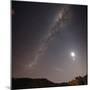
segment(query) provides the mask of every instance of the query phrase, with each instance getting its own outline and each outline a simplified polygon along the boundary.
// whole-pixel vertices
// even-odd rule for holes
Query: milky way
[[[44,54],[48,47],[49,42],[54,39],[55,36],[54,35],[60,31],[61,31],[61,28],[65,27],[66,23],[67,25],[71,19],[71,15],[72,17],[71,13],[72,14],[70,10],[69,6],[63,5],[65,6],[60,7],[62,8],[58,11],[57,17],[56,15],[55,20],[53,27],[52,25],[51,29],[49,29],[47,33],[44,37],[44,38],[40,40],[40,47],[39,47],[35,56],[35,58],[32,63],[29,64],[29,67],[31,67],[36,64],[37,64],[38,61],[43,54],[44,56]]]

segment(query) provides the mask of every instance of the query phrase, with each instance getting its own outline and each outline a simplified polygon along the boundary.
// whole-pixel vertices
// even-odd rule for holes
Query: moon
[[[76,57],[75,52],[71,52],[70,55],[71,56],[73,61],[75,60],[75,55]]]

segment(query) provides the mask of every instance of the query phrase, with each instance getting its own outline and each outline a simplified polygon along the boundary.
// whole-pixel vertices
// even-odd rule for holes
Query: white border
[[[10,84],[10,80],[11,76],[10,78],[11,72],[10,74],[11,61],[11,57],[10,53],[11,49],[11,33],[10,18],[10,0],[0,0],[0,90],[9,90]],[[37,2],[37,1],[41,2],[45,2],[60,3],[75,4],[88,5],[88,6],[90,10],[90,2],[89,2],[90,0],[15,0],[18,1],[33,1]],[[87,86],[80,86],[60,87],[51,88],[31,89],[34,90],[61,90],[59,89],[64,90],[73,90],[71,89],[76,90],[76,89],[79,90],[90,90],[90,89],[89,85]],[[88,29],[88,53],[90,53],[90,39],[89,41],[90,37],[90,26]],[[88,54],[88,68],[90,68],[90,57]],[[90,18],[89,17],[88,17],[88,24],[90,20]],[[90,12],[88,12],[88,16],[90,17]],[[89,70],[88,69],[88,74],[90,74]],[[90,77],[89,79],[89,83],[90,85]]]
[[[71,4],[75,4],[88,5],[88,0],[13,0],[16,1],[28,1],[41,2],[45,2],[58,3],[62,3]]]
[[[0,0],[0,90],[7,90],[8,86],[10,86],[10,46],[11,48],[10,43],[10,38],[11,34],[10,29],[10,1],[8,0]]]

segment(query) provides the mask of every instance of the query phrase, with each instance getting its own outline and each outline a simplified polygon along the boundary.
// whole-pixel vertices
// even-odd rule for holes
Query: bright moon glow
[[[71,52],[70,55],[72,58],[74,62],[75,60],[75,53],[73,52]]]
[[[73,52],[72,52],[69,54],[73,57],[75,57],[75,53]]]

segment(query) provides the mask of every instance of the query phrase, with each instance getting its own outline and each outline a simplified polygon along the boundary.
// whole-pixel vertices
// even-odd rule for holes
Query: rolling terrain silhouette
[[[56,83],[55,83],[43,78],[42,79],[38,79],[37,77],[37,79],[27,78],[12,78],[12,90],[17,89],[24,89],[35,88],[39,88],[52,87],[56,87],[65,86],[69,86],[82,85],[87,85],[87,75],[86,75],[82,77],[81,76],[75,77],[75,79],[68,82]]]

